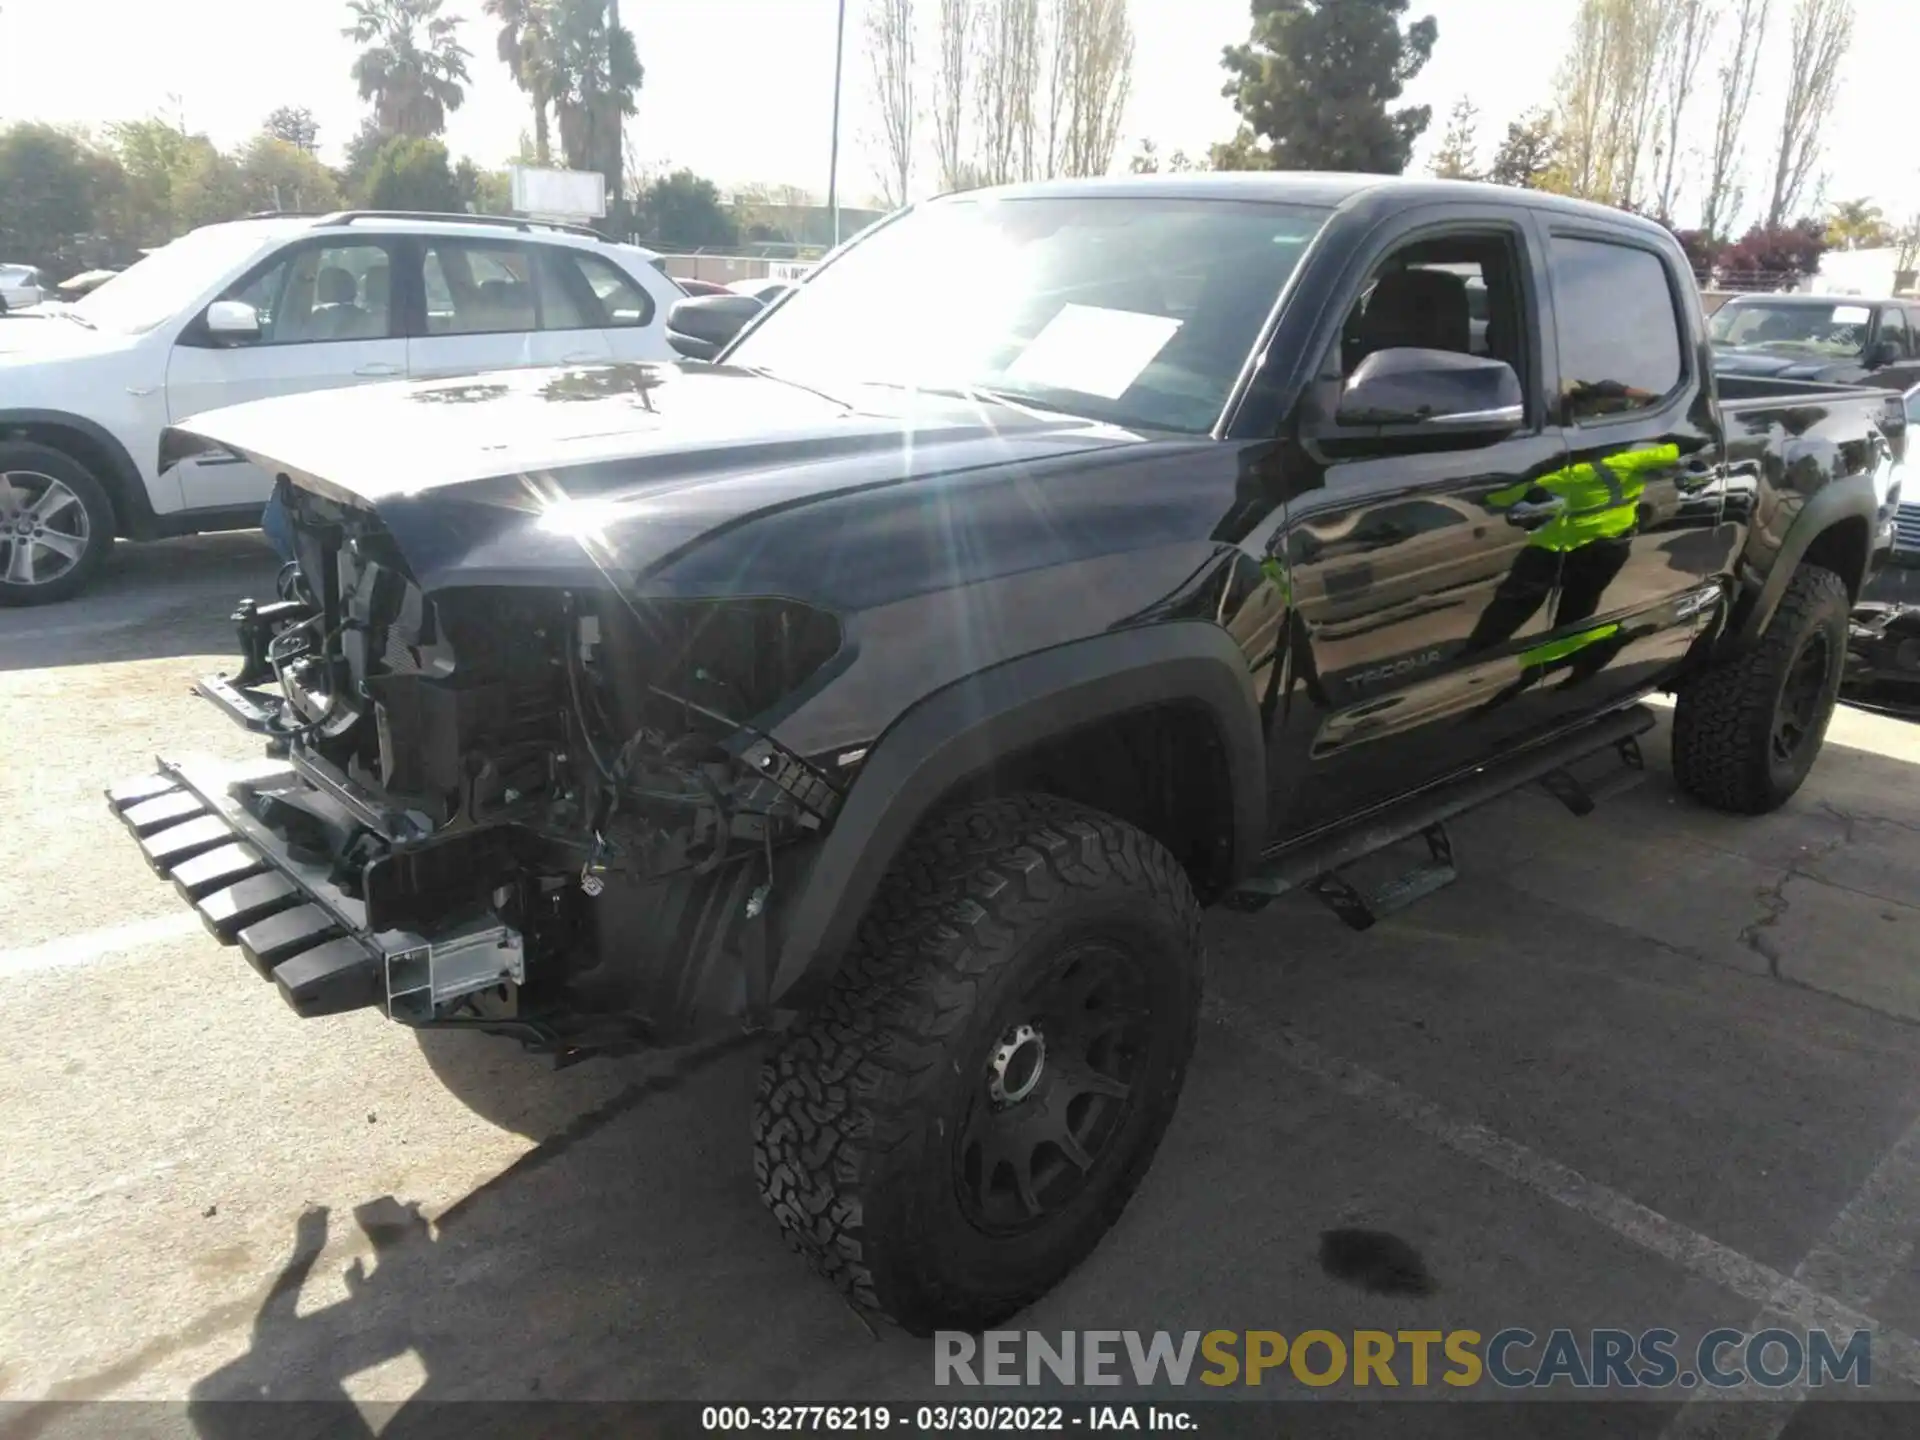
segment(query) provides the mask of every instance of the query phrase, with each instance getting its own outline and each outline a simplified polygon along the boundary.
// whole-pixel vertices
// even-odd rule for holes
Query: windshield
[[[1735,348],[1755,348],[1838,358],[1856,358],[1863,354],[1872,311],[1866,306],[1855,304],[1784,304],[1742,303],[1723,306],[1710,321],[1710,335],[1713,342]]]
[[[918,388],[977,391],[1125,425],[1202,432],[1212,428],[1274,302],[1328,212],[1288,205],[1143,197],[998,199],[940,201],[885,225],[801,285],[727,356],[729,363],[787,375]]]
[[[134,334],[151,330],[199,299],[234,268],[260,249],[269,236],[254,226],[220,227],[198,230],[158,248],[75,303],[72,313],[101,329]]]

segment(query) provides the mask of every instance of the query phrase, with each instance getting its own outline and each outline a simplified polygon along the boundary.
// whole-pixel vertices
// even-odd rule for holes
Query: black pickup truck
[[[1905,446],[1897,396],[1829,385],[1715,378],[1701,305],[1674,240],[1633,216],[1539,194],[1459,184],[1304,174],[1179,176],[1045,184],[941,198],[881,223],[742,328],[727,299],[682,301],[672,327],[703,362],[505,373],[257,402],[170,431],[167,453],[237,452],[278,474],[297,548],[281,597],[240,607],[244,669],[200,688],[266,742],[266,758],[241,770],[175,759],[108,795],[154,867],[305,1016],[375,1006],[403,1024],[508,1034],[561,1060],[750,1027],[773,1032],[753,1118],[759,1188],[793,1244],[852,1298],[916,1331],[994,1323],[1048,1290],[1094,1247],[1142,1176],[1173,1113],[1201,1013],[1201,907],[1309,890],[1359,928],[1452,877],[1446,819],[1504,789],[1541,782],[1578,812],[1638,769],[1650,691],[1674,692],[1674,772],[1708,806],[1759,814],[1788,801],[1816,759],[1841,677],[1849,604],[1874,566],[1876,479]],[[1419,859],[1386,884],[1363,876],[1402,845]]]

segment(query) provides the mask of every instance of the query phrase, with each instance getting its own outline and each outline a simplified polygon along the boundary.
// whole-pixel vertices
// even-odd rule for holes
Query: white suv
[[[64,599],[84,586],[118,536],[143,539],[258,526],[271,479],[249,463],[203,457],[158,470],[162,428],[200,412],[261,397],[404,377],[431,377],[516,367],[675,359],[666,339],[666,313],[683,295],[646,250],[610,241],[590,230],[521,220],[348,211],[321,217],[272,216],[204,227],[160,248],[70,307],[0,325],[0,605]]]

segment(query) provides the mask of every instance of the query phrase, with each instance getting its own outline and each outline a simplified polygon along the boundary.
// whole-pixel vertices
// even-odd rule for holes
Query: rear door
[[[1651,689],[1678,665],[1719,596],[1719,576],[1728,559],[1719,499],[1725,483],[1724,439],[1707,374],[1709,364],[1699,324],[1688,319],[1689,296],[1661,248],[1631,228],[1543,217],[1552,288],[1557,371],[1548,379],[1569,461],[1566,470],[1542,485],[1545,517],[1535,539],[1561,554],[1561,578],[1549,636],[1528,655],[1528,683],[1544,692],[1553,715],[1567,723]]]
[[[611,257],[583,248],[554,246],[548,251],[557,283],[575,295],[582,314],[600,325],[612,359],[629,362],[673,360],[675,355],[665,338],[665,312],[670,306],[673,286],[650,265],[640,267],[649,273],[637,274]]]
[[[408,357],[391,286],[396,253],[395,237],[378,234],[334,234],[290,244],[256,265],[219,298],[249,303],[260,317],[259,338],[242,342],[211,337],[201,315],[183,329],[169,356],[166,387],[168,416],[173,424],[208,410],[255,399],[404,377]],[[264,502],[270,485],[267,475],[247,461],[201,457],[181,463],[178,472],[186,505],[190,510]]]
[[[1291,592],[1291,690],[1308,703],[1283,703],[1272,712],[1269,759],[1281,839],[1289,839],[1488,758],[1538,733],[1545,723],[1523,681],[1520,655],[1546,637],[1559,567],[1559,554],[1532,544],[1518,502],[1540,478],[1562,468],[1565,453],[1539,387],[1551,342],[1537,320],[1545,279],[1532,230],[1514,208],[1452,205],[1410,212],[1372,252],[1342,332],[1329,345],[1301,418],[1304,471],[1289,487],[1283,554]],[[1527,417],[1517,432],[1493,438],[1384,434],[1349,440],[1313,426],[1312,413],[1328,414],[1345,378],[1371,350],[1410,346],[1492,356],[1513,366],[1527,394]]]
[[[416,239],[417,309],[410,320],[406,367],[413,378],[436,378],[494,370],[606,361],[612,353],[594,306],[555,258],[569,254],[561,248],[514,240],[428,235]]]

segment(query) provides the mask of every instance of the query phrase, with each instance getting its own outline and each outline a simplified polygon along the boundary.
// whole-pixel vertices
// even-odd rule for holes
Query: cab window
[[[1560,365],[1563,424],[1588,424],[1658,405],[1677,388],[1684,374],[1682,334],[1666,264],[1656,253],[1627,244],[1556,235],[1551,241],[1550,256]]]

